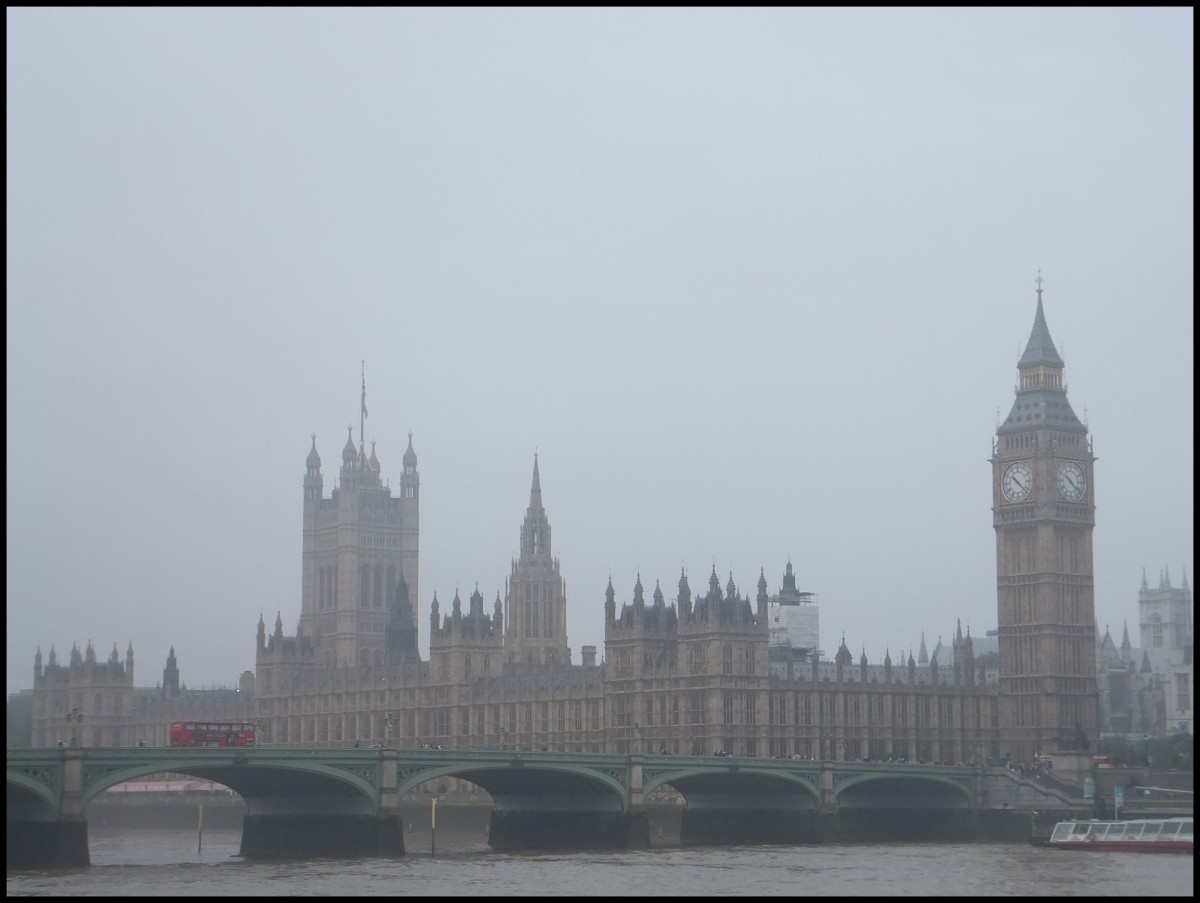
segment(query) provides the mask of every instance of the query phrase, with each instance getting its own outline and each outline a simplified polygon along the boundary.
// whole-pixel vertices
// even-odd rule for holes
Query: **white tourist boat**
[[[1100,852],[1111,851],[1184,853],[1193,854],[1194,837],[1193,816],[1184,817],[1131,819],[1127,820],[1070,820],[1057,823],[1047,843],[1051,848]]]

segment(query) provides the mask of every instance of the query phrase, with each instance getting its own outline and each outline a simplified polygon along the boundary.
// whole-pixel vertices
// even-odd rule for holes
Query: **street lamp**
[[[72,708],[71,712],[66,714],[66,720],[71,726],[71,733],[70,746],[77,747],[80,745],[77,731],[77,727],[81,722],[83,717],[77,706]]]
[[[635,722],[633,726],[633,747],[630,752],[633,754],[638,754],[640,747],[641,732],[639,723]]]
[[[501,741],[500,746],[501,750],[507,750],[507,736],[508,732],[506,728],[502,727],[500,729],[500,739]]]
[[[385,726],[384,731],[385,736],[384,743],[385,748],[389,747],[392,736],[393,728],[396,723],[396,717],[393,713],[389,713],[385,716],[384,723]]]

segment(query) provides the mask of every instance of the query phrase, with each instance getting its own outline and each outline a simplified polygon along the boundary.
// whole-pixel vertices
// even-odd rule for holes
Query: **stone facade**
[[[98,662],[91,642],[83,653],[73,646],[68,665],[59,665],[53,646],[44,667],[40,650],[35,655],[34,682],[30,705],[30,734],[26,741],[35,746],[53,746],[59,743],[106,747],[135,746],[144,741],[149,746],[167,746],[170,722],[184,720],[254,720],[255,706],[254,675],[247,671],[242,676],[236,689],[189,689],[178,680],[180,674],[173,647],[170,652],[159,687],[134,687],[134,656],[131,644],[122,662],[115,646],[107,662]]]
[[[115,657],[105,666],[74,665],[64,678],[54,662],[35,681],[35,744],[53,744],[72,705],[94,714],[86,740],[104,745],[156,740],[173,717],[253,717],[263,744],[432,745],[620,753],[651,752],[962,762],[1006,755],[1025,761],[1079,737],[1094,741],[1099,726],[1092,586],[1093,462],[1090,438],[1067,404],[1061,363],[1046,328],[1039,285],[1037,311],[1012,414],[998,429],[992,461],[996,537],[1000,672],[977,668],[970,634],[957,627],[951,645],[921,655],[869,664],[864,651],[857,663],[843,639],[832,662],[820,654],[814,596],[798,592],[790,560],[779,592],[770,596],[762,570],[752,596],[712,572],[695,597],[685,569],[670,601],[657,581],[651,595],[636,574],[630,600],[619,605],[611,578],[603,594],[605,627],[603,662],[589,645],[574,665],[567,640],[566,585],[552,547],[537,458],[519,546],[504,592],[488,609],[477,587],[465,604],[457,591],[445,615],[435,594],[429,606],[429,660],[418,656],[419,478],[410,434],[397,497],[393,497],[375,453],[347,438],[337,488],[325,499],[315,436],[303,479],[302,595],[296,633],[285,636],[281,611],[270,633],[260,615],[254,672],[234,698],[212,700],[220,712],[185,711],[185,703],[132,688],[132,649],[125,667]],[[774,620],[785,607],[810,607],[790,631]]]
[[[951,655],[919,667],[913,658],[893,669],[890,654],[881,665],[855,664],[843,641],[835,662],[821,661],[815,650],[771,642],[771,609],[796,592],[790,561],[779,594],[768,596],[765,574],[760,573],[754,598],[741,594],[731,575],[723,588],[714,568],[704,593],[694,597],[685,571],[669,604],[657,583],[649,600],[639,575],[630,600],[619,608],[611,580],[605,591],[605,660],[597,665],[595,647],[583,647],[580,664],[572,664],[567,644],[565,583],[552,552],[550,523],[543,505],[540,472],[535,458],[529,505],[521,528],[520,557],[514,562],[503,601],[498,595],[488,610],[477,588],[465,605],[457,592],[445,616],[435,594],[430,607],[430,660],[407,656],[331,668],[322,648],[329,636],[284,636],[281,616],[270,635],[260,619],[256,665],[258,712],[264,743],[342,745],[375,743],[600,752],[729,753],[733,755],[865,758],[963,762],[1000,754],[998,683],[974,667],[971,637],[958,628]],[[341,492],[352,496],[359,489],[343,484]]]

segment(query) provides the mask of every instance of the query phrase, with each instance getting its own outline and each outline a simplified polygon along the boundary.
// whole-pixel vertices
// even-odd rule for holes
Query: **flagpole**
[[[362,362],[362,389],[360,415],[360,446],[364,441],[364,428],[366,412],[365,399],[365,359]]]

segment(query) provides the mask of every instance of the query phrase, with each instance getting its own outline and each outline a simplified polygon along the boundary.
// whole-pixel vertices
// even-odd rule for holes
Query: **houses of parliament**
[[[813,596],[798,591],[791,561],[773,593],[765,570],[746,589],[716,573],[680,573],[676,586],[644,586],[636,573],[596,590],[594,604],[604,605],[604,650],[584,645],[576,663],[568,645],[567,600],[535,455],[519,547],[501,597],[431,598],[425,616],[418,611],[420,479],[410,433],[396,495],[385,481],[376,451],[348,436],[329,497],[314,436],[303,479],[302,592],[294,633],[285,633],[283,613],[257,623],[255,670],[243,674],[237,690],[185,690],[173,652],[158,688],[133,687],[133,649],[98,662],[90,644],[64,664],[36,655],[30,720],[33,745],[54,745],[72,711],[80,712],[84,745],[165,744],[169,721],[190,718],[254,719],[264,744],[367,745],[374,743],[625,753],[637,752],[958,762],[1008,755],[1019,761],[1073,744],[1095,743],[1100,727],[1096,629],[1093,598],[1094,458],[1090,437],[1068,402],[1064,368],[1046,325],[1040,281],[1032,330],[1020,360],[1014,405],[996,430],[991,460],[992,520],[996,538],[998,658],[976,662],[975,639],[958,627],[948,648],[871,663],[842,642],[829,660],[817,644]],[[417,654],[421,626],[428,630],[428,661]],[[813,630],[793,629],[807,617]]]

